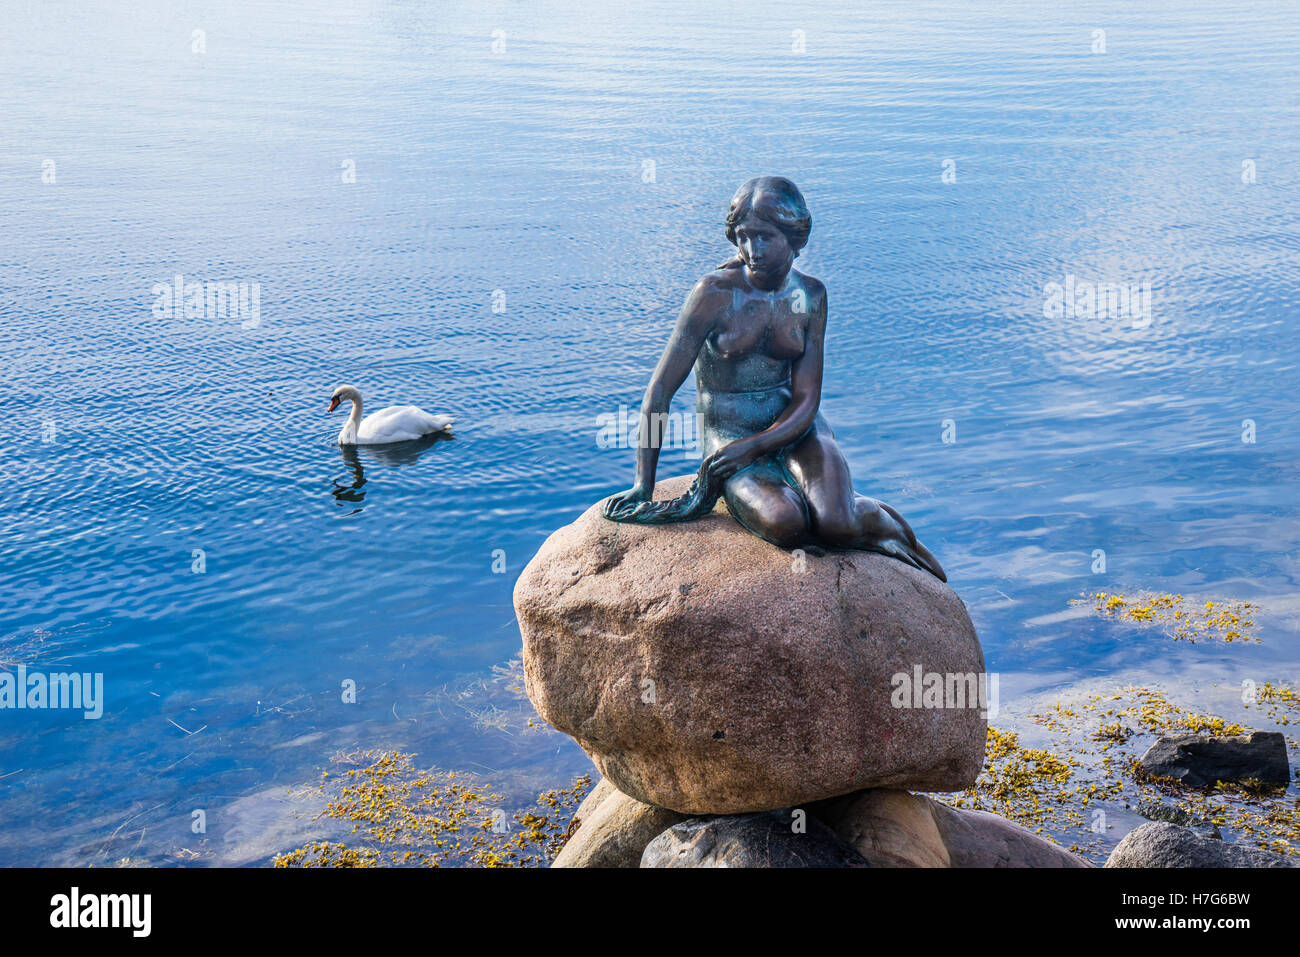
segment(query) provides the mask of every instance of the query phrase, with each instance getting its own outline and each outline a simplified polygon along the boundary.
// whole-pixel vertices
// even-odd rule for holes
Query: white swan
[[[430,414],[414,406],[396,406],[384,408],[362,419],[363,402],[360,392],[352,385],[341,385],[334,390],[327,411],[333,411],[343,399],[352,401],[351,413],[338,437],[338,445],[372,445],[407,441],[438,432],[449,432],[454,419],[444,414]]]

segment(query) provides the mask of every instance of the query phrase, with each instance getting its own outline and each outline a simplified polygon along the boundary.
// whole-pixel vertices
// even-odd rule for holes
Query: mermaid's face
[[[793,265],[795,251],[782,231],[766,220],[751,215],[735,227],[734,234],[739,257],[754,277],[760,280],[781,280]]]

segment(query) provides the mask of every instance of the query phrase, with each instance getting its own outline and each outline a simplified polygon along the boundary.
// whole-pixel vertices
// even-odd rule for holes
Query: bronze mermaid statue
[[[606,500],[602,514],[617,523],[658,524],[693,520],[711,511],[721,496],[732,516],[750,532],[782,548],[859,549],[883,553],[948,580],[936,558],[918,541],[908,523],[890,506],[855,492],[847,464],[819,410],[827,307],[825,286],[792,266],[810,236],[811,216],[796,184],[782,177],[759,177],[743,183],[731,200],[724,232],[738,254],[698,281],[689,294],[641,403],[635,486]],[[654,433],[693,366],[696,376],[704,460],[688,492],[675,500],[652,502],[661,437]]]

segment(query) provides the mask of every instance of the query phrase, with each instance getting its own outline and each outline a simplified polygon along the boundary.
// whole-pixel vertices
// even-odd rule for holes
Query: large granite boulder
[[[869,866],[868,862],[837,838],[824,824],[806,815],[797,817],[787,810],[760,813],[687,819],[666,830],[647,844],[639,865],[644,868],[847,868]]]
[[[1114,849],[1105,864],[1105,868],[1283,868],[1300,866],[1300,858],[1278,854],[1259,848],[1227,844],[1220,840],[1200,836],[1188,828],[1165,822],[1149,822],[1138,827],[1125,836]]]
[[[1149,775],[1173,779],[1182,784],[1194,787],[1213,785],[1216,781],[1231,782],[1249,779],[1284,784],[1290,780],[1290,769],[1285,737],[1280,732],[1256,732],[1245,735],[1211,736],[1193,735],[1160,738],[1140,758],[1140,768]]]
[[[691,815],[752,812],[792,807],[873,786],[951,792],[974,784],[985,753],[986,718],[973,690],[985,667],[980,645],[964,605],[948,585],[900,561],[870,552],[791,553],[764,542],[740,527],[720,506],[697,522],[660,526],[621,525],[602,518],[598,504],[549,538],[521,575],[513,597],[523,637],[527,692],[540,716],[576,739],[610,783],[641,802]],[[690,476],[659,483],[655,498],[670,498],[684,491]]]

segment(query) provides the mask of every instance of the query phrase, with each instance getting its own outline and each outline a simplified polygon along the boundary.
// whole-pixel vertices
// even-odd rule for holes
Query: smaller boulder
[[[609,784],[602,794],[603,780],[579,808],[575,816],[580,825],[566,842],[551,866],[557,868],[634,868],[640,865],[642,853],[648,843],[667,828],[683,819],[683,815],[640,802],[616,790]],[[598,801],[589,809],[588,804],[599,797]]]
[[[597,783],[581,803],[574,814],[573,821],[579,824],[591,817],[599,806],[607,798],[618,792],[614,785],[602,776]]]
[[[951,866],[958,868],[1094,868],[1094,864],[1041,837],[1024,827],[992,813],[976,810],[960,810],[932,801],[935,820],[952,861]]]
[[[988,812],[955,809],[931,798],[898,789],[872,789],[813,805],[813,812],[874,867],[963,868],[1089,868],[1095,865],[1018,825]]]
[[[1256,732],[1247,735],[1227,736],[1188,735],[1176,737],[1162,737],[1141,756],[1139,765],[1147,775],[1173,779],[1184,785],[1195,787],[1212,785],[1217,781],[1228,782],[1255,779],[1265,782],[1287,783],[1291,777],[1285,739],[1280,732]]]
[[[1283,856],[1263,849],[1227,844],[1220,840],[1199,836],[1188,828],[1165,822],[1148,822],[1131,831],[1115,848],[1105,864],[1105,868],[1275,868],[1300,866],[1300,858]]]
[[[811,811],[831,828],[839,838],[867,859],[872,867],[895,868],[946,868],[951,866],[951,859],[935,820],[930,800],[904,790],[879,788],[866,790],[813,805]]]
[[[805,815],[799,823],[803,827],[796,831],[796,819],[790,811],[772,811],[749,814],[691,818],[671,826],[647,845],[641,859],[641,868],[725,867],[730,868],[850,868],[871,866],[864,858],[837,838],[829,828],[813,817]]]

